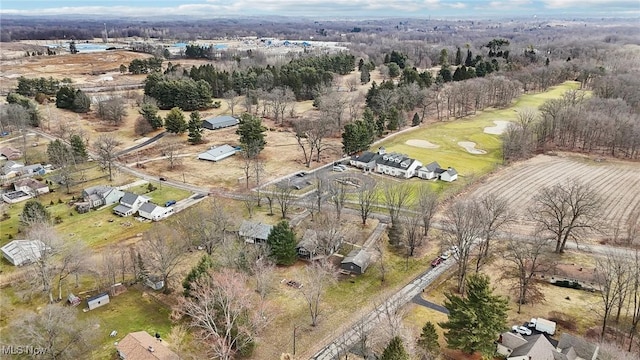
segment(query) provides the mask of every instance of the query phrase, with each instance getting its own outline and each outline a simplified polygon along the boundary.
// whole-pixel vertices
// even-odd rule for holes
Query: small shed
[[[73,293],[69,293],[68,297],[67,298],[68,303],[72,306],[76,306],[80,304],[81,303],[81,299],[77,296],[76,297]]]
[[[210,130],[214,130],[233,126],[237,125],[240,121],[236,118],[228,115],[219,116],[212,118],[205,119],[202,123],[202,127]]]
[[[205,160],[212,161],[216,162],[231,156],[235,154],[238,150],[238,149],[226,144],[218,147],[213,147],[197,156],[197,159],[201,160]]]
[[[160,290],[164,288],[164,281],[162,277],[156,276],[149,276],[145,281],[145,285],[146,285],[154,290]]]
[[[363,249],[353,249],[341,262],[341,269],[356,274],[363,274],[366,270],[370,263],[371,259],[371,255]]]
[[[92,310],[107,304],[111,301],[110,300],[108,293],[103,293],[96,295],[87,299],[87,303],[89,310]]]
[[[241,224],[239,231],[239,235],[245,242],[250,243],[266,243],[268,237],[272,230],[273,226],[267,224],[257,223],[245,220]]]

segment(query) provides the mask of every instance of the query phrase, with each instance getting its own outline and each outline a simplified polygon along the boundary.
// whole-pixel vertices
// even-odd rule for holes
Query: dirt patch
[[[484,129],[484,133],[498,135],[500,135],[504,133],[510,123],[509,121],[497,120],[494,121],[495,126],[491,127],[485,127]]]
[[[417,147],[430,149],[439,148],[440,146],[425,140],[415,139],[411,139],[406,141],[407,146],[408,145]]]
[[[458,145],[462,147],[468,152],[472,154],[476,154],[480,155],[482,154],[486,154],[486,151],[481,149],[475,149],[476,143],[472,142],[468,142],[464,141],[466,142],[458,142]]]

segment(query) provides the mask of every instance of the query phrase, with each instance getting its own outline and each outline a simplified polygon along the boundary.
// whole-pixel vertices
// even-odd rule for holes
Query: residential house
[[[150,202],[145,202],[147,203],[142,204],[138,210],[139,216],[152,221],[158,221],[163,219],[171,215],[174,211],[174,207],[164,207],[156,205]]]
[[[179,360],[180,358],[177,354],[172,351],[158,338],[153,337],[145,331],[140,331],[127,334],[124,338],[117,343],[116,348],[120,360]]]
[[[6,192],[1,195],[2,199],[7,203],[12,204],[21,202],[29,199],[33,197],[31,194],[21,190],[16,190],[18,191],[12,191]]]
[[[369,266],[371,260],[371,256],[368,252],[363,249],[353,249],[341,262],[341,269],[355,274],[363,274]]]
[[[383,156],[382,155],[386,153],[385,147],[380,147],[377,152],[373,152],[365,151],[360,155],[356,155],[352,156],[349,162],[350,165],[364,170],[370,172],[375,171],[376,167],[376,161]]]
[[[304,234],[301,240],[297,245],[296,248],[298,256],[302,259],[309,260],[315,260],[325,258],[334,254],[340,247],[343,241],[343,238],[341,234],[333,233],[329,231],[318,231],[311,229],[307,229]]]
[[[27,178],[16,181],[18,182],[13,183],[14,189],[17,191],[22,191],[29,194],[33,196],[41,195],[42,194],[49,193],[50,189],[46,184],[40,181],[36,180],[32,178]]]
[[[238,124],[239,120],[232,116],[225,115],[223,116],[219,116],[212,118],[205,119],[202,123],[202,127],[206,129],[213,130],[234,126]]]
[[[138,195],[130,192],[125,192],[120,200],[120,204],[116,206],[113,210],[114,213],[118,215],[123,217],[130,216],[136,213],[143,204],[149,202],[150,198],[142,195]]]
[[[13,240],[1,248],[1,251],[3,255],[9,262],[15,266],[19,266],[30,263],[39,259],[45,251],[50,250],[41,240]]]
[[[599,346],[590,343],[583,339],[566,333],[562,334],[558,342],[549,338],[544,334],[538,334],[524,337],[519,334],[511,332],[505,332],[500,335],[499,339],[496,343],[497,347],[496,352],[509,360],[595,360],[598,358]]]
[[[274,226],[265,224],[252,222],[250,221],[244,220],[241,225],[239,231],[239,235],[245,242],[250,243],[266,243],[268,237],[273,227]]]
[[[216,162],[231,156],[240,150],[229,145],[225,144],[225,145],[210,148],[210,149],[202,153],[198,154],[197,159],[201,160],[205,160],[212,161]]]
[[[15,160],[20,158],[23,156],[22,152],[18,149],[9,146],[5,146],[5,147],[0,148],[0,155],[5,157],[6,159],[11,160]]]
[[[450,167],[447,169],[440,169],[439,176],[440,180],[442,180],[448,182],[452,182],[456,180],[457,180],[458,175],[457,171],[454,168]]]
[[[32,165],[24,166],[19,169],[20,174],[28,176],[43,175],[47,172],[43,165],[39,164],[34,164]]]
[[[560,339],[557,345],[557,349],[563,356],[557,358],[557,360],[574,360],[578,359],[591,360],[595,360],[598,358],[599,346],[588,342],[585,339],[577,337],[567,333],[563,333],[560,337]]]
[[[20,169],[24,167],[24,164],[14,161],[8,161],[3,165],[2,170],[2,174],[6,178],[14,177],[19,175],[20,173]]]
[[[440,165],[436,162],[432,162],[430,163],[419,168],[418,168],[416,176],[422,179],[428,179],[426,180],[434,179],[438,177],[438,175],[436,172],[437,169],[440,169]]]
[[[87,202],[90,208],[94,208],[102,206],[106,206],[111,205],[116,203],[123,197],[125,193],[118,189],[109,186],[99,185],[98,186],[90,187],[83,190],[82,195],[84,202]]]

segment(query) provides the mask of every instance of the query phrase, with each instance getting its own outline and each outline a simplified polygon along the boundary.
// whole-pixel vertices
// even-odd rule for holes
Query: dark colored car
[[[198,194],[194,196],[193,195],[193,199],[200,199],[205,197],[205,195],[203,194]]]
[[[159,180],[162,181],[166,181],[168,180],[164,177],[160,177]]]
[[[176,200],[170,200],[165,203],[165,207],[168,207],[173,205],[176,204]]]
[[[432,267],[436,267],[441,264],[444,260],[442,258],[438,257],[432,261],[431,264]]]

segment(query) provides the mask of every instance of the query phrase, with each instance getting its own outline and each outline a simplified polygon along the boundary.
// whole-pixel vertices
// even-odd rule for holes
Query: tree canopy
[[[267,244],[270,246],[271,256],[278,265],[292,265],[296,260],[297,253],[296,250],[296,237],[287,220],[283,220],[278,223],[272,230],[267,239]]]
[[[495,351],[495,341],[502,330],[506,329],[507,309],[508,300],[501,296],[495,295],[490,287],[489,277],[483,274],[473,274],[467,278],[467,297],[461,297],[452,293],[445,294],[446,298],[444,305],[449,312],[448,321],[439,324],[446,332],[445,337],[450,348],[458,349],[470,354],[480,352],[484,359],[491,359]]]
[[[250,159],[258,155],[264,148],[266,144],[264,131],[268,130],[262,124],[262,120],[258,117],[252,115],[248,113],[245,113],[241,116],[236,134],[240,136],[239,141],[242,145],[243,150]]]

